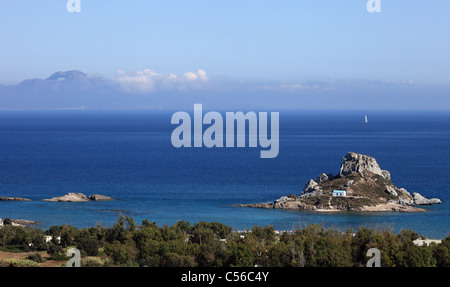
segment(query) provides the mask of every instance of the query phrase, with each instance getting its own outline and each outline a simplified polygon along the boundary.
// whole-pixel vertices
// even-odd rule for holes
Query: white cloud
[[[403,79],[402,84],[405,85],[411,86],[415,84],[415,81],[413,80],[404,80]]]
[[[206,82],[208,81],[208,77],[207,76],[206,71],[200,69],[197,71],[198,79],[201,81]]]
[[[200,69],[196,72],[188,72],[180,77],[172,73],[167,76],[159,74],[150,69],[144,69],[146,70],[139,71],[133,74],[128,74],[121,70],[117,70],[117,75],[116,80],[126,91],[133,92],[146,93],[153,92],[156,88],[171,89],[180,89],[184,90],[188,88],[190,83],[204,83],[208,82],[208,78],[206,72]]]
[[[196,73],[192,72],[188,72],[183,75],[183,78],[187,80],[188,81],[198,81],[207,82],[208,80],[208,78],[206,72],[203,70],[199,69]]]
[[[162,76],[149,69],[144,69],[146,70],[136,72],[135,74],[131,75],[126,74],[123,70],[117,70],[117,77],[116,79],[121,85],[125,90],[132,92],[150,92],[154,90],[156,82]]]
[[[293,84],[269,85],[258,86],[257,89],[267,91],[283,91],[292,92],[313,91],[323,91],[321,92],[332,91],[336,89],[332,86],[328,86],[324,84],[318,84],[308,85],[295,83]]]
[[[196,81],[198,77],[197,74],[196,74],[192,72],[188,72],[184,74],[183,77],[185,79],[188,81]]]
[[[388,85],[393,84],[393,81],[388,79],[383,79],[379,81],[383,84],[387,84]]]
[[[301,84],[284,84],[279,87],[282,89],[284,89],[292,91],[298,91],[308,89],[310,88]]]

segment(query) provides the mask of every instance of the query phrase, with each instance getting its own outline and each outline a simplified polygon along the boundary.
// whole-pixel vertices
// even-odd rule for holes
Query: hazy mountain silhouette
[[[85,107],[100,108],[112,108],[110,103],[111,95],[121,92],[119,87],[115,82],[96,76],[91,76],[78,70],[64,71],[57,72],[45,79],[28,79],[23,81],[17,85],[5,86],[0,87],[0,109],[4,110],[29,109],[68,109]]]
[[[132,75],[121,72],[116,78],[108,79],[101,76],[94,76],[78,70],[56,72],[44,79],[27,79],[16,85],[0,85],[0,110],[28,110],[73,109],[83,108],[90,109],[192,109],[195,103],[202,103],[205,109],[214,109],[231,110],[242,109],[246,110],[303,109],[362,109],[366,110],[381,109],[443,109],[448,108],[448,87],[417,86],[412,83],[361,80],[320,82],[314,81],[299,83],[247,82],[217,78],[211,81],[202,80],[201,74],[188,73],[183,77],[164,76],[148,70]]]

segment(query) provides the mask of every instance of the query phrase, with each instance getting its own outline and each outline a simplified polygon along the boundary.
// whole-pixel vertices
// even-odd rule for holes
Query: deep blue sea
[[[105,226],[111,226],[118,219],[121,210],[123,215],[133,216],[139,224],[145,218],[168,226],[182,219],[193,223],[201,221],[219,221],[240,230],[257,225],[272,225],[278,230],[290,230],[313,223],[340,229],[367,227],[392,228],[396,232],[407,227],[431,238],[444,238],[450,231],[450,112],[404,112],[400,111],[378,112],[344,111],[280,111],[280,152],[276,159],[260,159],[260,148],[173,148],[170,139],[174,126],[170,124],[172,112],[155,111],[41,111],[37,112],[0,112],[0,196],[29,197],[33,202],[0,202],[0,218],[26,219],[40,221],[39,227],[46,229],[53,225],[69,224],[78,227],[91,227],[100,222]],[[439,197],[444,203],[428,207],[426,213],[329,213],[325,214],[297,211],[267,210],[235,207],[235,204],[273,201],[283,195],[300,194],[306,181],[322,173],[338,173],[342,158],[349,150],[375,157],[382,168],[390,171],[393,183],[411,192],[418,192],[427,197]],[[41,199],[64,195],[69,192],[79,192],[89,195],[96,193],[112,196],[115,201],[78,203],[43,203]],[[364,124],[365,113],[370,121]]]

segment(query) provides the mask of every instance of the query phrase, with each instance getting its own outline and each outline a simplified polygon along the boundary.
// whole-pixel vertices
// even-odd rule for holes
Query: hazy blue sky
[[[112,78],[118,69],[131,73],[148,68],[163,74],[179,74],[203,68],[209,75],[222,76],[235,79],[291,82],[295,81],[336,79],[409,80],[431,83],[448,83],[450,72],[450,0],[382,0],[382,13],[367,13],[365,0],[293,0],[289,1],[239,0],[199,0],[131,1],[81,0],[82,13],[68,13],[65,8],[66,0],[43,0],[35,1],[16,0],[0,2],[0,83],[7,84],[16,83],[26,78],[46,77],[55,71],[77,69],[90,73],[98,73]]]

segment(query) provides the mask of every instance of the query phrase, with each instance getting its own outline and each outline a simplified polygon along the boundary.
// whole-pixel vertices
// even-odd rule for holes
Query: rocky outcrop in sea
[[[0,218],[0,228],[6,225],[16,226],[35,225],[39,224],[38,222],[34,221],[19,219],[10,219],[6,218],[4,219]]]
[[[411,194],[404,188],[399,188],[392,183],[391,178],[391,173],[386,170],[382,170],[375,158],[366,155],[350,152],[343,157],[343,161],[337,175],[322,173],[314,180],[310,179],[305,185],[300,195],[296,195],[284,196],[270,203],[243,204],[237,206],[247,207],[303,210],[322,211],[387,211],[410,212],[422,212],[426,210],[419,208],[415,206],[424,205],[441,204],[440,199],[434,198],[428,199],[416,192]],[[345,196],[333,196],[335,190],[345,191]]]
[[[18,197],[0,197],[0,201],[31,201],[31,199]]]
[[[41,201],[50,202],[79,202],[98,201],[102,201],[113,200],[112,198],[104,195],[94,194],[88,197],[85,194],[81,193],[69,193],[65,195],[58,197],[54,197],[50,199],[44,199]]]

